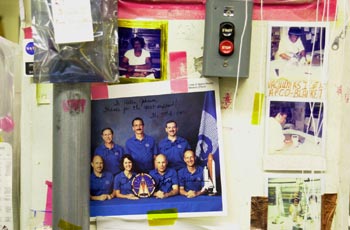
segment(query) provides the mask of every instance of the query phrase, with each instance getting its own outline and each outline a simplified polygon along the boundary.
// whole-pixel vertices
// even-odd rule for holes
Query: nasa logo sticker
[[[32,55],[34,55],[34,43],[32,42],[28,42],[26,46],[25,45],[25,50],[27,54]]]
[[[133,178],[132,183],[132,190],[136,196],[140,197],[141,198],[145,198],[150,197],[153,193],[155,189],[155,183],[154,179],[148,174],[146,173],[139,173]]]

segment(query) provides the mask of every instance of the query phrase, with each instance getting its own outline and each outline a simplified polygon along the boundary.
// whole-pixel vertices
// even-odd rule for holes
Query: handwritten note
[[[336,88],[336,94],[341,98],[344,103],[348,104],[350,101],[350,87],[348,86],[341,85],[337,85]]]
[[[177,103],[178,105],[177,99],[170,100],[166,102],[161,102],[155,98],[148,98],[144,97],[146,98],[134,99],[131,98],[123,101],[116,100],[113,104],[106,106],[105,107],[103,112],[106,113],[111,112],[115,112],[125,114],[131,111],[139,111],[140,113],[145,112],[145,114],[150,114],[150,118],[158,118],[170,116],[169,117],[175,116],[182,115],[187,111],[178,109]]]
[[[225,110],[228,109],[232,109],[233,107],[232,103],[233,101],[233,95],[232,95],[233,93],[229,91],[228,91],[226,92],[225,92],[220,101],[221,101],[221,109]]]
[[[311,81],[303,80],[291,81],[285,78],[280,78],[282,79],[278,79],[269,81],[268,86],[268,96],[279,97],[305,98],[320,99],[324,98],[323,97],[323,93],[325,89],[324,85],[319,81]]]
[[[72,1],[62,0],[53,0],[51,5],[52,7],[53,19],[53,23],[55,35],[55,39],[56,43],[70,43],[88,41],[93,41],[93,31],[91,11],[90,0],[76,0]]]

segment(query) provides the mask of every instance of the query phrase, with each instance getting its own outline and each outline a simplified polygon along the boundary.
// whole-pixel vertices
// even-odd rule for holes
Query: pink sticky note
[[[171,92],[174,93],[183,93],[188,92],[188,79],[186,78],[182,78],[184,79],[180,79],[170,80],[170,82]]]
[[[170,82],[171,90],[174,93],[188,92],[187,69],[187,55],[185,51],[180,51],[178,52],[173,52],[169,53],[170,78]]]
[[[108,85],[103,83],[95,83],[91,84],[91,97],[93,100],[100,99],[108,99],[109,96],[108,91]]]
[[[45,216],[44,221],[44,225],[47,226],[52,226],[52,182],[48,181],[46,181],[47,188],[46,205]]]
[[[183,78],[187,77],[187,56],[185,51],[182,51],[178,52],[173,52],[169,53],[170,71],[170,76],[171,80]]]
[[[32,39],[32,28],[30,27],[25,27],[27,28],[23,28],[24,34],[24,38],[27,39]]]

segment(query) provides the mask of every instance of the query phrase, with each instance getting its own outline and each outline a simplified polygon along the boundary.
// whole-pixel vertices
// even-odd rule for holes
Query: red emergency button
[[[221,55],[225,55],[226,56],[231,55],[234,51],[234,45],[232,41],[228,40],[224,40],[220,42],[219,47],[219,52]]]

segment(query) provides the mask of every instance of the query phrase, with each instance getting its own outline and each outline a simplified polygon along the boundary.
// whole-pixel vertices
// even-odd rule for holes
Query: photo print
[[[92,158],[102,158],[103,164],[102,174],[110,174],[110,188],[107,194],[112,194],[111,199],[99,200],[90,200],[90,217],[105,216],[117,216],[134,215],[142,217],[154,211],[163,210],[176,210],[179,216],[194,216],[223,215],[226,209],[221,130],[220,106],[217,79],[193,79],[188,82],[188,91],[181,93],[169,93],[170,86],[168,81],[164,81],[150,84],[146,83],[133,84],[132,91],[129,85],[110,85],[108,98],[96,100],[92,100],[91,123],[91,145]],[[107,141],[113,141],[112,155],[106,154]],[[98,189],[98,183],[92,182],[95,187],[90,189],[90,194]],[[91,177],[96,180],[95,171],[92,166],[91,171]],[[112,164],[111,160],[119,157],[120,161]],[[169,140],[176,134],[176,141]],[[115,192],[124,193],[117,197]],[[98,153],[101,149],[105,149],[104,153]],[[157,92],[153,89],[157,83]],[[192,173],[188,173],[190,169],[195,169]],[[143,132],[143,139],[138,139]],[[125,160],[125,155],[132,156]],[[127,180],[124,175],[130,175]],[[176,176],[168,178],[169,174]],[[179,192],[173,192],[177,188]],[[109,134],[108,139],[105,135]],[[162,190],[166,187],[167,191]]]
[[[266,133],[265,138],[265,151],[264,166],[266,170],[325,170],[324,148],[325,143],[325,130],[326,126],[325,121],[325,103],[318,101],[311,102],[299,101],[282,101],[269,99],[267,103],[268,110],[266,116],[265,129]]]
[[[321,229],[321,198],[323,190],[323,184],[321,175],[309,174],[300,174],[296,175],[270,175],[267,180],[268,180],[268,230],[281,229],[304,229],[306,230]]]
[[[320,102],[281,101],[269,101],[269,112],[266,124],[267,138],[267,150],[269,154],[301,154],[320,155],[322,154],[323,138],[322,139],[324,123],[323,117],[325,109],[324,107],[324,103]]]
[[[280,24],[272,23],[269,28],[270,33],[267,60],[267,86],[268,96],[273,97],[306,98],[310,98],[316,100],[321,100],[326,96],[325,87],[327,72],[326,64],[327,62],[327,53],[325,47],[328,38],[327,35],[328,30],[325,24],[316,23]]]
[[[157,81],[166,79],[167,73],[167,37],[168,25],[167,21],[150,21],[134,20],[118,19],[119,51],[119,68],[120,82],[123,83]]]

